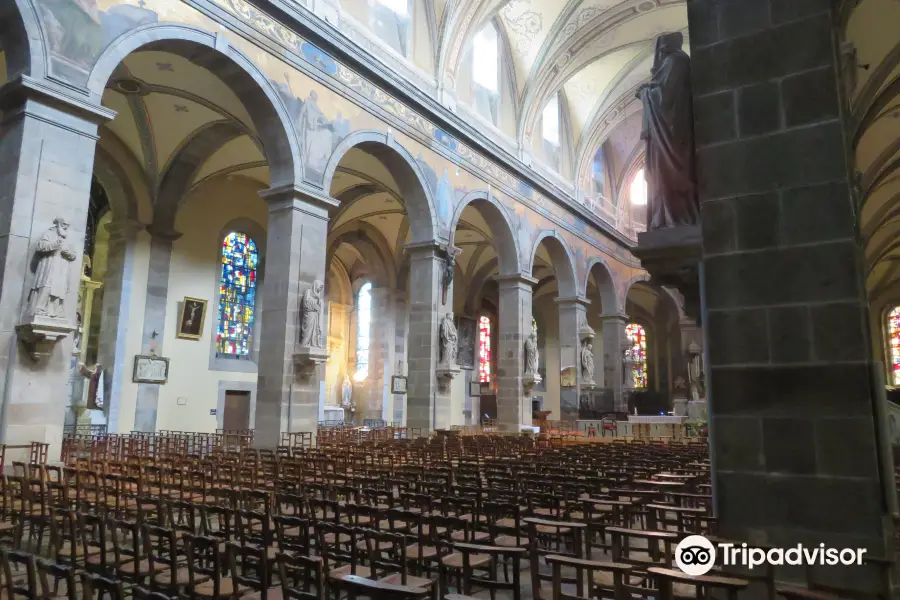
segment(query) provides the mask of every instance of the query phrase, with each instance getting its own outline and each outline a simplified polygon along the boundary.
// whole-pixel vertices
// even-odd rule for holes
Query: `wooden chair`
[[[124,588],[121,582],[88,572],[81,572],[82,593],[84,600],[125,600],[125,593]]]
[[[38,579],[40,586],[40,600],[77,600],[82,597],[81,590],[79,590],[78,579],[75,568],[71,566],[57,564],[51,561],[41,559],[37,559],[36,563]],[[65,585],[64,595],[60,594],[59,585],[62,581]],[[49,585],[52,577],[53,585]]]
[[[333,581],[331,585],[338,591],[345,591],[354,599],[367,598],[374,600],[417,600],[427,598],[433,593],[427,589],[387,584],[353,575],[346,575]]]
[[[326,588],[323,562],[321,558],[283,553],[278,553],[276,557],[279,574],[279,578],[282,588],[282,599],[287,600],[326,600]]]
[[[749,584],[748,580],[726,577],[705,575],[701,576],[690,576],[679,570],[655,567],[650,567],[647,571],[653,578],[660,593],[661,600],[673,600],[677,597],[673,594],[673,583],[679,583],[695,587],[695,598],[709,600],[717,596],[713,594],[713,590],[720,590],[730,600],[737,600],[739,590],[745,589]]]
[[[37,568],[34,556],[28,553],[6,548],[0,548],[0,562],[3,572],[2,591],[5,598],[12,599],[24,597],[30,600],[37,600],[40,593],[37,583]],[[24,578],[20,580],[13,576],[14,567],[17,572],[24,568]]]
[[[552,555],[546,557],[546,562],[552,566],[552,600],[580,600],[584,598],[608,597],[604,590],[595,585],[596,573],[608,573],[612,581],[612,597],[616,600],[628,600],[630,596],[625,587],[632,569],[631,565],[609,562],[595,561]],[[575,581],[576,591],[575,595],[564,593],[562,585],[563,581],[562,571],[563,567],[575,570]]]

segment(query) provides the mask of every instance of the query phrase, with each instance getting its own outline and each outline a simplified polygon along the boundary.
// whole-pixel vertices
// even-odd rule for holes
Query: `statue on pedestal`
[[[645,170],[648,188],[647,205],[647,231],[687,225],[699,224],[699,201],[697,193],[694,162],[694,147],[690,57],[682,50],[683,36],[680,32],[661,34],[656,40],[655,61],[651,71],[651,81],[639,87],[637,95],[643,104],[643,125],[641,137],[646,141],[646,159]]]
[[[63,217],[56,217],[51,228],[39,240],[35,257],[37,263],[34,280],[29,293],[29,312],[35,316],[54,318],[64,318],[64,304],[69,285],[69,264],[77,258],[75,250],[66,244],[69,224]]]
[[[457,330],[454,323],[452,313],[446,313],[443,318],[439,326],[440,348],[440,363],[446,365],[455,365],[457,356],[458,346],[458,337]]]
[[[538,355],[537,338],[536,334],[532,329],[532,331],[525,341],[525,375],[535,377],[538,373]]]
[[[323,302],[322,295],[325,285],[320,281],[315,281],[312,286],[304,292],[301,302],[300,346],[324,348],[321,322]]]
[[[688,364],[688,375],[690,390],[690,399],[696,401],[705,397],[704,377],[700,361],[701,350],[697,344],[693,342],[689,345],[687,352]]]
[[[346,409],[350,408],[352,401],[352,384],[349,376],[345,375],[342,383],[341,398],[341,406]]]
[[[592,344],[590,340],[584,340],[582,344],[581,355],[582,379],[585,384],[593,385],[594,381],[594,359],[592,349]]]

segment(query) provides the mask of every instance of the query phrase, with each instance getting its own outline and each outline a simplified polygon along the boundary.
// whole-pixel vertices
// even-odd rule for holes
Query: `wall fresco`
[[[269,16],[241,0],[213,0],[219,6],[282,46],[282,56],[274,56],[235,32],[224,30],[225,37],[235,48],[251,59],[272,83],[294,123],[304,157],[304,179],[320,185],[327,162],[337,145],[355,130],[393,130],[395,139],[417,158],[436,203],[435,208],[442,236],[447,238],[451,219],[459,202],[469,191],[490,189],[505,207],[521,248],[523,264],[540,230],[557,230],[572,250],[579,281],[584,281],[587,263],[599,250],[619,260],[608,262],[617,271],[613,279],[626,282],[636,271],[631,254],[565,208],[552,201],[420,115]],[[75,83],[85,83],[92,64],[117,36],[132,28],[152,23],[179,22],[212,31],[224,31],[221,25],[186,4],[165,0],[35,0],[48,35],[53,72]],[[340,89],[340,94],[295,68],[308,65],[326,81]],[[58,24],[78,22],[85,27],[59,29]]]

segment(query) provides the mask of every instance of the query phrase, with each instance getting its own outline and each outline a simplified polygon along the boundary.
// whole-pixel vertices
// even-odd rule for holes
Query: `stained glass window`
[[[354,377],[357,381],[361,381],[365,380],[368,374],[370,337],[371,313],[371,292],[372,284],[367,282],[360,289],[358,294],[357,311],[357,336],[356,359],[356,372]]]
[[[888,315],[888,339],[892,374],[891,379],[893,385],[900,385],[900,306],[896,306]]]
[[[647,388],[647,369],[646,336],[645,330],[641,325],[634,323],[626,325],[626,335],[631,344],[630,348],[626,349],[626,358],[632,362],[632,371],[633,381],[636,388]]]
[[[255,242],[244,233],[232,232],[224,238],[222,246],[222,272],[220,282],[217,337],[217,353],[225,356],[244,357],[250,355],[257,283],[258,252]]]
[[[490,382],[491,372],[491,321],[489,317],[485,316],[481,316],[479,320],[479,368],[478,372],[479,378],[479,382],[486,383]]]

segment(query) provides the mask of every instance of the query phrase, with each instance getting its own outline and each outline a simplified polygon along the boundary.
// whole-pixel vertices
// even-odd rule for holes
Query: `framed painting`
[[[142,383],[163,384],[167,382],[169,366],[169,359],[155,356],[137,355],[135,358],[133,376],[133,382],[138,383]]]
[[[477,332],[477,319],[460,316],[457,318],[458,346],[457,363],[460,368],[467,369],[474,369],[475,365]]]
[[[185,297],[181,304],[181,308],[179,313],[178,326],[176,337],[183,339],[199,340],[202,336],[207,306],[207,300]]]

